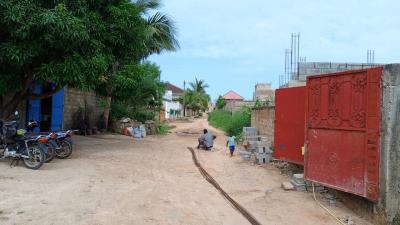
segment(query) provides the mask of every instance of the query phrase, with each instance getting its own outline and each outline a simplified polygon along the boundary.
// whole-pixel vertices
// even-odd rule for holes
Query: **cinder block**
[[[307,190],[305,182],[299,182],[295,180],[291,180],[291,184],[293,185],[295,190],[298,191],[305,191]]]
[[[304,174],[293,174],[293,178],[296,180],[303,180],[304,182]]]
[[[256,155],[257,160],[258,158],[258,163],[261,164],[265,164],[271,162],[272,156],[272,154],[264,153],[259,153],[257,154]]]

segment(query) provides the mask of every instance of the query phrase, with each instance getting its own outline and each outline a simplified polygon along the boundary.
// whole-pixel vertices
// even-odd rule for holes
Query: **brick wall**
[[[274,134],[274,129],[275,113],[275,109],[274,107],[270,107],[268,108],[258,109],[254,109],[252,110],[251,121],[251,126],[257,128],[259,135],[268,137],[271,140],[273,140]]]
[[[91,116],[89,118],[91,126],[97,126],[100,120],[103,113],[103,108],[99,106],[101,98],[93,92],[83,91],[71,88],[65,88],[64,104],[64,108],[63,129],[73,129],[74,123],[74,115],[80,108],[84,109],[86,105],[86,107],[89,111]]]

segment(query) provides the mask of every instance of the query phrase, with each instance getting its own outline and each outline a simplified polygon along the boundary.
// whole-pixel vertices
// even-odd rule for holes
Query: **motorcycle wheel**
[[[71,143],[65,140],[63,140],[59,142],[58,143],[59,148],[57,150],[56,148],[55,154],[57,158],[61,159],[65,159],[69,157],[72,153],[72,147]]]
[[[30,146],[28,149],[28,153],[30,153],[26,155],[30,157],[28,158],[23,158],[23,162],[25,166],[26,167],[30,169],[35,170],[39,169],[44,163],[45,159],[45,154],[43,150],[35,146]]]
[[[52,161],[55,157],[55,150],[54,146],[53,146],[49,143],[48,143],[44,146],[47,147],[47,153],[45,155],[45,163],[48,163]]]

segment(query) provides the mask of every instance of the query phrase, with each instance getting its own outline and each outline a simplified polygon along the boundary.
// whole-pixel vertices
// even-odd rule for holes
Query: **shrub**
[[[155,114],[154,109],[142,108],[127,107],[127,106],[121,103],[114,102],[111,106],[110,116],[113,120],[114,119],[118,120],[124,117],[127,117],[144,123],[147,120],[154,120]]]
[[[391,224],[394,225],[400,225],[400,212],[398,213],[397,213]]]
[[[219,96],[218,100],[216,102],[216,109],[222,110],[226,105],[226,103],[224,99],[223,100],[222,96]]]
[[[168,134],[168,133],[170,130],[175,128],[177,126],[166,124],[168,123],[160,123],[157,127],[156,133],[159,135],[164,135]]]
[[[210,125],[215,127],[221,129],[227,133],[233,132],[232,133],[236,136],[240,136],[244,127],[249,127],[251,124],[251,109],[248,107],[244,107],[238,111],[232,113],[227,111],[221,110],[216,110],[212,112],[209,113],[209,117],[208,118]]]

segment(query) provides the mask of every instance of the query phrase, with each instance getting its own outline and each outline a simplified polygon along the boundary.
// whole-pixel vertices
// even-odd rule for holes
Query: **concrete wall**
[[[258,99],[261,101],[268,100],[273,101],[275,98],[275,92],[272,88],[272,87],[271,83],[263,83],[259,84],[256,84],[255,86],[255,90],[253,94],[253,101],[255,101]]]
[[[225,110],[233,112],[236,111],[240,110],[243,106],[254,107],[255,103],[254,101],[247,101],[229,100],[225,100],[226,102],[226,104],[224,108]]]
[[[91,126],[97,126],[100,120],[103,113],[103,108],[99,106],[101,98],[97,96],[94,92],[82,91],[75,89],[69,88],[65,88],[64,104],[64,108],[63,129],[74,129],[74,115],[80,108],[84,109],[86,107],[89,111],[91,116],[89,118]]]
[[[268,107],[270,108],[258,109],[254,109],[252,110],[251,119],[251,127],[254,127],[258,129],[259,135],[268,137],[271,142],[274,138],[274,130],[275,112],[275,108],[273,107]]]
[[[400,64],[384,65],[383,82],[383,100],[381,124],[381,164],[380,179],[381,201],[380,203],[385,209],[386,214],[389,220],[393,219],[396,213],[400,213]]]
[[[361,69],[365,69],[377,66],[377,64],[373,64],[353,63],[341,63],[321,62],[303,62],[299,63],[299,73],[298,77],[300,81],[306,81],[307,76],[322,74],[338,72],[344,71]]]
[[[290,80],[288,83],[288,87],[297,87],[306,86],[306,82],[304,81]]]

